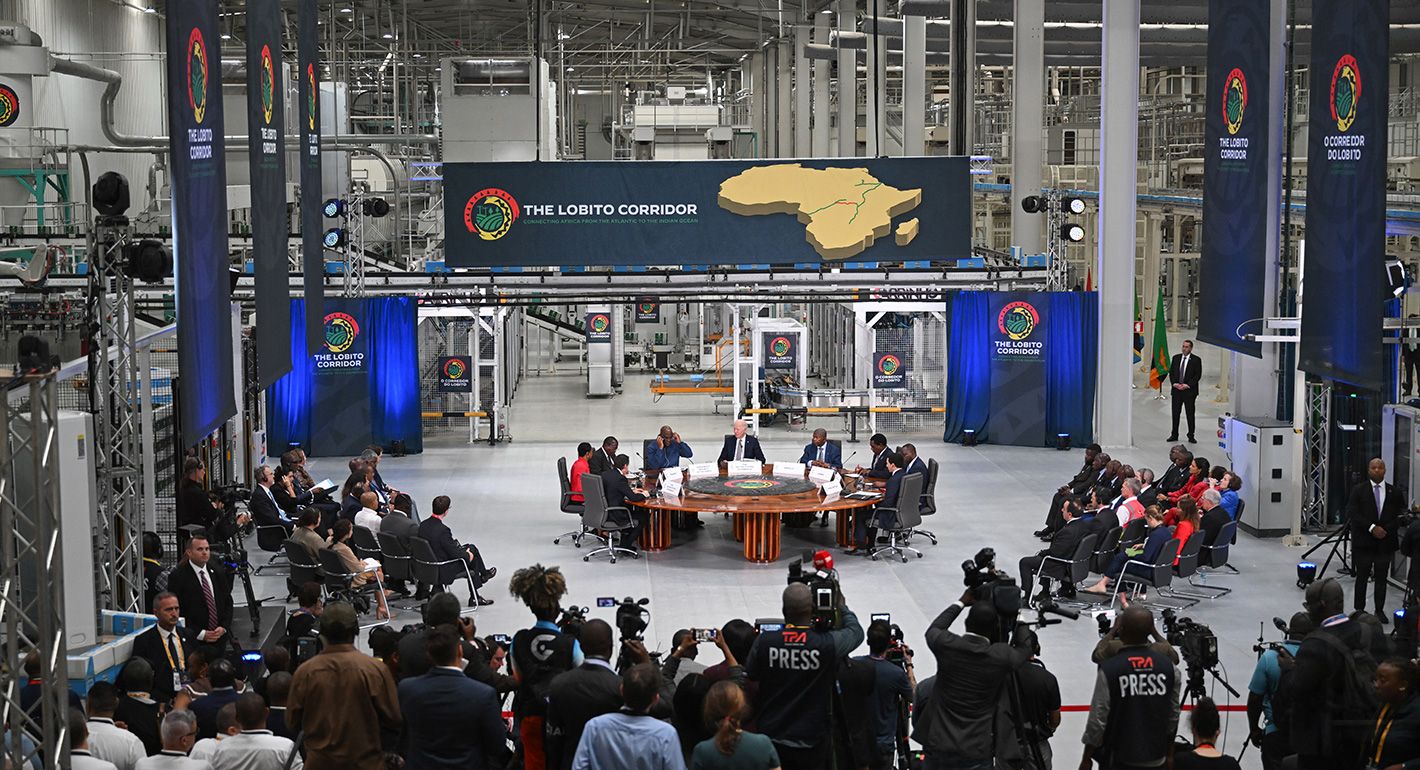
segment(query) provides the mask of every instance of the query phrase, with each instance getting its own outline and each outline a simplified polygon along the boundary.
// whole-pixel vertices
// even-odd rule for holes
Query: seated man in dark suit
[[[842,461],[841,451],[839,447],[829,443],[827,431],[822,428],[816,428],[813,433],[811,442],[804,449],[799,462],[820,467],[837,468],[841,467]]]
[[[257,526],[283,526],[288,535],[294,526],[294,522],[279,505],[274,493],[275,476],[271,466],[260,465],[254,473],[254,486],[247,506]]]
[[[594,452],[588,462],[589,473],[599,475],[615,467],[615,459],[620,445],[615,436],[607,436],[599,449]]]
[[[444,494],[433,499],[431,515],[418,524],[418,536],[428,541],[436,559],[440,561],[463,560],[468,563],[468,573],[474,582],[473,589],[480,587],[496,575],[497,570],[486,566],[477,547],[471,544],[460,544],[454,537],[444,520],[451,506],[451,499]],[[441,583],[447,585],[465,576],[464,568],[457,564],[445,564],[440,567]],[[480,596],[474,590],[469,602],[471,606],[487,606],[493,603],[493,599]]]
[[[850,555],[868,555],[875,549],[877,530],[869,525],[876,513],[876,508],[896,508],[902,480],[907,475],[902,466],[904,461],[901,455],[895,452],[885,452],[884,463],[889,473],[883,497],[873,508],[860,508],[855,511],[855,535],[854,546],[846,552]]]
[[[1154,470],[1147,468],[1141,468],[1136,472],[1141,488],[1136,498],[1142,506],[1146,508],[1157,503],[1158,499],[1162,493],[1160,486],[1155,480]]]
[[[855,471],[863,474],[869,479],[876,480],[880,482],[887,480],[892,474],[887,468],[886,459],[890,451],[886,437],[880,433],[872,435],[869,441],[870,448],[873,453],[872,460],[867,468],[860,466]]]
[[[639,508],[633,508],[627,505],[628,501],[640,502],[647,499],[644,490],[632,488],[625,475],[630,459],[624,454],[615,456],[613,468],[602,473],[601,477],[608,508],[625,508],[630,516],[629,520],[625,518],[625,514],[615,511],[611,513],[612,519],[620,523],[629,523],[633,526],[621,535],[620,546],[634,552],[639,550],[639,536],[649,520],[649,512]]]
[[[151,665],[154,675],[150,691],[154,700],[168,703],[186,681],[186,665],[188,652],[197,641],[193,632],[187,628],[178,626],[181,612],[178,596],[170,592],[163,592],[156,596],[152,606],[153,613],[157,618],[157,623],[134,638],[131,657],[144,659]]]
[[[494,688],[464,676],[459,636],[451,625],[441,625],[426,635],[426,649],[433,666],[423,675],[402,680],[398,685],[399,703],[404,721],[404,755],[411,767],[457,767],[472,770],[504,767],[506,763],[506,727],[501,718],[501,709]]]
[[[1031,590],[1035,575],[1039,572],[1042,594],[1037,600],[1049,599],[1049,579],[1062,579],[1061,596],[1068,597],[1075,593],[1075,586],[1064,578],[1063,565],[1053,562],[1046,565],[1045,560],[1047,556],[1068,560],[1072,560],[1082,539],[1092,534],[1090,523],[1079,518],[1081,511],[1074,499],[1067,499],[1062,505],[1063,525],[1053,534],[1049,547],[1032,556],[1023,557],[1019,564],[1020,585],[1027,593]]]
[[[1095,485],[1103,479],[1106,465],[1110,459],[1108,455],[1103,453],[1098,444],[1091,444],[1085,451],[1085,463],[1080,472],[1067,483],[1058,489],[1051,502],[1044,527],[1032,534],[1047,541],[1056,529],[1063,525],[1059,512],[1062,503],[1067,497],[1083,498],[1090,494]]]
[[[761,464],[767,462],[757,438],[747,433],[748,423],[743,420],[735,420],[733,424],[733,433],[725,438],[721,453],[718,458],[718,462],[723,463],[738,460],[758,460]]]
[[[546,770],[569,770],[584,728],[593,717],[617,711],[623,704],[619,679],[612,665],[613,639],[611,626],[601,619],[591,619],[582,626],[578,637],[586,661],[579,667],[559,674],[551,681],[547,697],[547,714],[545,719],[546,739]]]
[[[1188,482],[1190,475],[1189,467],[1193,460],[1193,454],[1183,444],[1173,446],[1170,450],[1170,467],[1158,481],[1160,492],[1164,494],[1172,493],[1184,487]]]
[[[898,450],[903,459],[905,474],[917,473],[923,475],[924,491],[929,475],[929,466],[918,455],[915,445],[911,443],[905,443]]]
[[[190,538],[186,547],[184,560],[177,565],[169,578],[168,589],[178,598],[185,627],[196,634],[197,644],[215,646],[220,651],[225,648],[229,640],[233,609],[231,576],[219,562],[212,561],[209,542],[205,535],[197,534]]]

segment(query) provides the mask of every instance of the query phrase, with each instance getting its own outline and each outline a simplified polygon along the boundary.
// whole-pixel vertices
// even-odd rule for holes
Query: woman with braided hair
[[[554,676],[582,664],[582,653],[575,637],[561,631],[556,624],[560,611],[560,601],[567,591],[565,578],[558,568],[537,564],[516,571],[510,582],[510,593],[530,609],[537,620],[533,626],[514,635],[508,657],[512,676],[518,684],[513,701],[513,713],[525,770],[546,770],[546,758],[543,745],[547,690]]]

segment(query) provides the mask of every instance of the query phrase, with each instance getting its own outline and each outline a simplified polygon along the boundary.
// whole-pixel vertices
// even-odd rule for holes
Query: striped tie
[[[206,570],[199,570],[200,578],[208,615],[207,630],[215,629],[219,627],[218,615],[213,592],[211,585],[207,577]]]

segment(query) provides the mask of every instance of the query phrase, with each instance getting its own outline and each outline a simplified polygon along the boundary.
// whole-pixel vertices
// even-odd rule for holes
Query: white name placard
[[[773,466],[773,475],[777,477],[790,477],[803,478],[805,470],[805,465],[801,463],[786,463],[776,462]]]
[[[672,498],[680,496],[682,488],[681,481],[678,474],[670,478],[666,478],[661,481],[658,491],[658,496],[665,498]]]
[[[833,469],[823,467],[815,466],[809,469],[809,479],[816,482],[824,483],[832,480],[836,477],[836,473]]]
[[[837,480],[833,480],[822,485],[821,490],[826,496],[837,496],[842,492],[843,488],[841,482]]]
[[[719,470],[716,464],[712,463],[703,463],[690,465],[688,469],[690,478],[703,478],[718,475]]]
[[[730,476],[740,475],[758,475],[762,473],[762,465],[757,461],[753,460],[729,461],[727,471]]]

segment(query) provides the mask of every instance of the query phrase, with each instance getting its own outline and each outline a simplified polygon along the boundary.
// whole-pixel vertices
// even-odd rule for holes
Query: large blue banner
[[[194,445],[236,413],[234,390],[223,121],[220,44],[217,25],[218,7],[216,0],[192,0],[167,5],[167,69],[174,255],[176,264],[176,293],[179,365],[182,380],[179,401],[183,445]]]
[[[258,387],[264,389],[292,368],[287,336],[290,319],[290,282],[287,244],[288,234],[285,188],[285,163],[284,68],[282,63],[281,0],[247,0],[247,107],[253,255],[257,320],[255,331],[258,367]]]
[[[1026,292],[1000,292],[991,294],[989,330],[990,348],[990,409],[987,427],[992,443],[1039,447],[1045,444],[1046,398],[1047,319],[1044,312],[1046,295]]]
[[[314,354],[322,345],[321,331],[324,314],[324,267],[320,138],[320,120],[318,80],[320,65],[318,42],[318,8],[316,0],[300,0],[298,7],[297,59],[298,65],[300,204],[306,342],[304,350],[292,349],[291,356],[304,358]]]
[[[854,260],[895,261],[970,257],[971,234],[969,162],[963,156],[832,160],[536,163],[449,163],[444,165],[446,260],[453,267],[531,265],[675,265]]]
[[[1381,324],[1386,296],[1385,260],[1385,223],[1388,87],[1388,0],[1318,0],[1313,4],[1305,256],[1303,294],[1312,301],[1304,302],[1298,368],[1312,374],[1370,390],[1382,390],[1385,374]]]
[[[1240,339],[1239,330],[1256,332],[1265,313],[1265,273],[1270,255],[1266,251],[1269,219],[1267,208],[1270,117],[1269,0],[1211,0],[1209,8],[1203,216],[1198,327],[1199,340],[1256,357],[1261,356],[1261,344]]]

